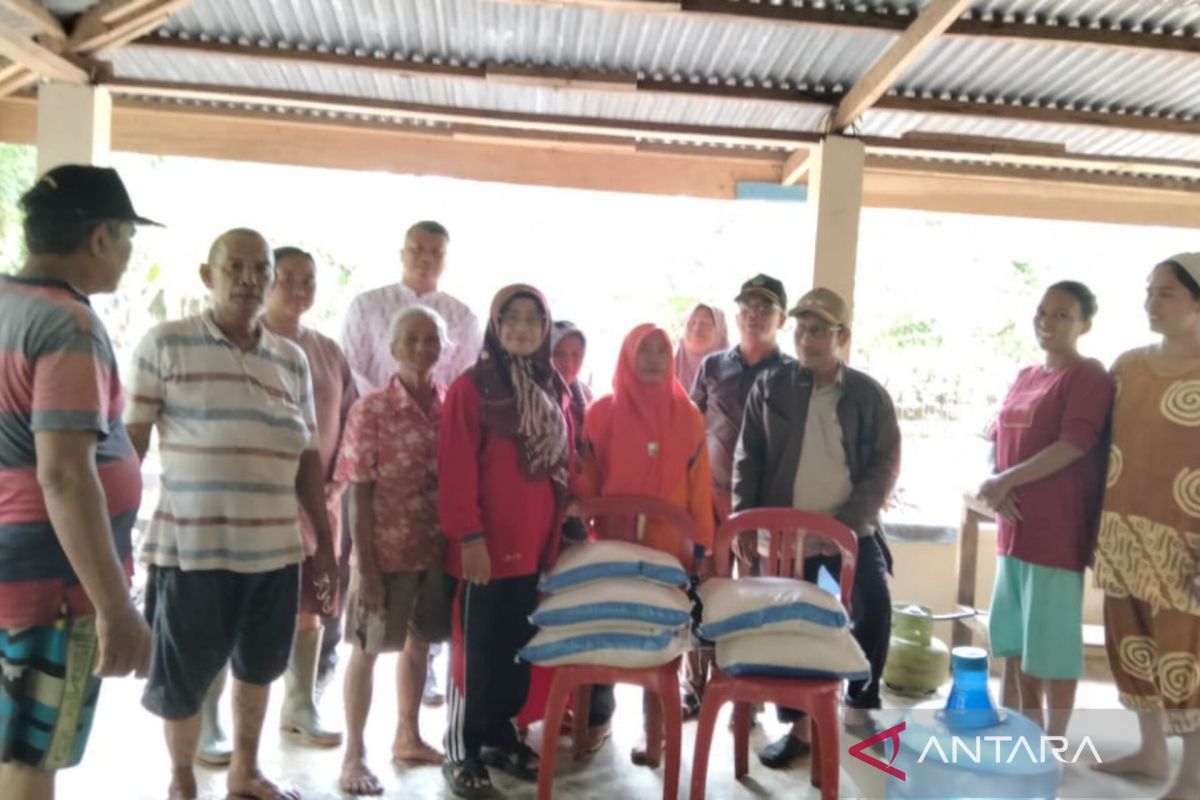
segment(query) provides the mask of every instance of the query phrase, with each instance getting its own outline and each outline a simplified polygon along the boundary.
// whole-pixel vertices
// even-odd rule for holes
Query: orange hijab
[[[661,382],[650,384],[639,381],[636,368],[638,350],[644,341],[653,336],[661,337],[670,348],[670,339],[665,331],[651,324],[643,324],[634,328],[625,338],[613,381],[614,398],[611,421],[609,457],[603,478],[602,494],[639,494],[664,498],[681,476],[686,473],[697,450],[692,405],[687,393],[673,375]]]

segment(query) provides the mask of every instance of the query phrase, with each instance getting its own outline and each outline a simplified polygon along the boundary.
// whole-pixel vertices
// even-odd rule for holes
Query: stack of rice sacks
[[[796,678],[841,678],[851,680],[867,679],[870,675],[869,663],[858,644],[851,635],[846,611],[837,597],[813,583],[781,577],[715,578],[706,581],[697,589],[701,607],[700,639],[715,642],[716,665],[726,674],[737,676]]]
[[[634,668],[664,665],[690,648],[692,603],[684,590],[689,578],[676,557],[636,544],[619,541],[599,541],[568,548],[538,586],[543,596],[530,620],[540,630],[518,655],[521,659],[544,666],[587,664]]]

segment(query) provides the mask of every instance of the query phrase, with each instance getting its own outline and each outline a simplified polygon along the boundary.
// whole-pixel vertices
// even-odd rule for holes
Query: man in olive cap
[[[131,536],[142,489],[139,462],[122,422],[123,393],[112,345],[87,296],[115,290],[128,263],[136,224],[155,224],[137,215],[116,171],[68,164],[47,172],[21,199],[28,259],[17,274],[0,279],[0,417],[0,689],[0,798],[47,800],[54,795],[55,772],[82,760],[102,677],[146,674],[151,633],[129,597]]]
[[[892,563],[879,515],[899,475],[900,433],[891,397],[877,381],[843,363],[850,339],[851,314],[845,300],[827,288],[815,288],[803,296],[788,314],[796,318],[795,345],[797,360],[779,367],[756,383],[748,398],[734,463],[733,510],[763,507],[789,507],[833,516],[857,534],[858,549],[851,604],[852,632],[870,662],[871,678],[848,683],[846,725],[858,734],[871,726],[867,711],[880,708],[879,688],[890,636],[891,604],[887,578]],[[758,756],[767,767],[781,767],[808,751],[807,728],[799,711],[779,708],[780,721],[793,723],[791,732],[765,748]],[[837,548],[814,538],[806,540],[804,571],[806,580],[815,581],[822,566],[839,576],[841,556]]]

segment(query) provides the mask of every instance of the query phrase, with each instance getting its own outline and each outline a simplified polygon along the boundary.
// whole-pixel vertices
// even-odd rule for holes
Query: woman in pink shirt
[[[978,493],[998,514],[998,566],[989,619],[989,632],[993,656],[1006,659],[1006,673],[1017,675],[1017,698],[1006,698],[1053,736],[1065,736],[1083,663],[1082,618],[1083,573],[1091,560],[1102,492],[1104,456],[1101,444],[1112,403],[1113,383],[1102,364],[1079,354],[1076,340],[1089,330],[1098,304],[1089,289],[1079,282],[1065,281],[1051,285],[1039,303],[1033,329],[1046,358],[1042,364],[1024,368],[1016,377],[988,434],[994,443],[995,474],[981,485]]]

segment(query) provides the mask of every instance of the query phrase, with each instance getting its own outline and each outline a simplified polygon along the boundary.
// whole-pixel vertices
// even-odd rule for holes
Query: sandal
[[[492,784],[487,769],[479,758],[469,758],[460,763],[447,762],[443,764],[443,774],[453,794],[466,800],[486,800],[500,796]]]
[[[485,747],[480,755],[484,764],[502,771],[518,779],[526,781],[536,781],[538,776],[539,763],[539,756],[529,745],[523,742],[519,742],[513,748],[505,750],[499,748]]]

